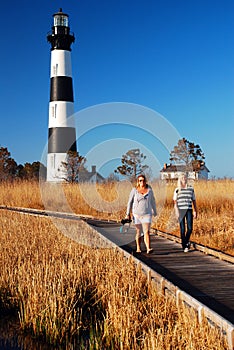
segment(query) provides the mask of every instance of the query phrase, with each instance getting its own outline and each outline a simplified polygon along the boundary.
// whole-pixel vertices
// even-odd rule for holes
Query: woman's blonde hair
[[[182,178],[186,178],[187,181],[188,177],[187,173],[183,172],[179,174],[177,185],[178,188],[181,189],[181,182]]]

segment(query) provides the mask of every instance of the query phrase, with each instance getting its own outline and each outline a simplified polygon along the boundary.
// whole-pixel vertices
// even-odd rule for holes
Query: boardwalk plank
[[[234,284],[234,264],[219,259],[196,250],[192,249],[187,253],[183,252],[179,243],[160,236],[152,235],[151,238],[153,253],[148,256],[144,250],[141,254],[137,254],[137,258],[143,262],[177,286],[225,318],[229,321],[234,324],[234,294],[233,290]],[[102,227],[100,226],[95,228],[109,239],[120,246],[131,254],[136,255],[135,250],[135,243],[134,238],[135,232],[133,227],[126,233],[120,235],[119,227],[108,225]],[[142,248],[145,249],[144,244],[142,244]]]

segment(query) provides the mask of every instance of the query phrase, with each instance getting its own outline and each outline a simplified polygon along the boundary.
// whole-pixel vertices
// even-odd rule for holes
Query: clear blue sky
[[[50,46],[46,38],[47,32],[51,30],[52,16],[60,7],[69,15],[71,31],[75,33],[76,40],[72,47],[72,65],[76,112],[98,104],[114,102],[123,102],[140,105],[158,112],[177,130],[179,135],[199,145],[204,153],[211,177],[234,177],[234,11],[234,0],[109,0],[31,1],[27,0],[17,1],[8,0],[1,4],[1,62],[0,69],[1,83],[0,146],[7,147],[18,164],[40,160],[47,140],[48,110],[49,94]],[[120,137],[117,128],[109,126],[103,129],[96,129],[96,136],[92,129],[90,140],[99,147],[100,142]],[[80,153],[89,151],[89,137],[84,141],[80,141]],[[164,162],[169,162],[169,155],[158,157],[161,167]],[[145,145],[144,136],[140,135],[141,143]],[[120,159],[123,152],[120,148]]]

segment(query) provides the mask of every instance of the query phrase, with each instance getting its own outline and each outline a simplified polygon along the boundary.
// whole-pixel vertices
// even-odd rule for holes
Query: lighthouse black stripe
[[[74,102],[73,98],[73,94],[72,77],[62,76],[55,76],[57,77],[52,77],[50,81],[50,102],[55,101],[63,101]]]
[[[54,128],[49,128],[49,133],[48,138],[49,136],[48,145],[48,153],[67,153],[70,149],[71,151],[75,151],[77,150],[76,145],[76,133],[75,128],[67,127],[58,127]]]

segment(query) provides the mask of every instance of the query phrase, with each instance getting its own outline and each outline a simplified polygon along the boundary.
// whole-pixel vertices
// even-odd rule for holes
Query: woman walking
[[[150,229],[152,221],[152,215],[155,216],[157,215],[155,198],[152,188],[147,184],[145,175],[139,175],[137,179],[137,183],[136,188],[133,188],[130,193],[128,203],[127,205],[126,218],[130,219],[130,213],[132,212],[136,229],[136,252],[141,253],[141,240],[142,242],[141,232],[143,231],[144,236],[144,240],[147,250],[147,254],[153,253],[150,243]]]
[[[188,252],[190,247],[190,243],[189,242],[193,227],[193,218],[197,218],[197,211],[196,200],[194,191],[193,187],[187,185],[187,173],[182,173],[178,179],[178,187],[175,189],[173,197],[175,212],[176,217],[179,221],[182,246],[184,252]]]

